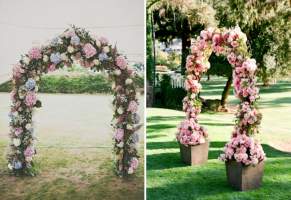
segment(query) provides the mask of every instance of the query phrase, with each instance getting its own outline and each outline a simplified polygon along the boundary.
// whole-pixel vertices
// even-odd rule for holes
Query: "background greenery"
[[[39,92],[46,93],[111,93],[111,88],[112,82],[106,77],[102,74],[90,75],[86,75],[81,75],[76,76],[62,75],[49,75],[43,76],[40,83]],[[10,92],[12,88],[12,84],[10,80],[0,85],[0,92]],[[144,79],[138,75],[134,80],[134,84],[139,88],[143,88],[144,83]]]

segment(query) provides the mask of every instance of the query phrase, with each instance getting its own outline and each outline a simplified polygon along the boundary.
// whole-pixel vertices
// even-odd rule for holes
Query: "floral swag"
[[[258,127],[260,123],[262,116],[256,107],[256,101],[259,97],[259,89],[256,85],[256,79],[255,75],[257,67],[255,59],[250,58],[246,42],[247,38],[238,26],[233,29],[217,29],[211,28],[201,31],[200,35],[194,42],[191,48],[191,53],[187,58],[186,67],[187,71],[185,83],[185,87],[187,91],[187,95],[183,101],[183,109],[186,113],[186,119],[178,126],[177,141],[186,146],[191,145],[196,145],[207,142],[208,134],[204,128],[198,124],[197,116],[201,111],[201,102],[199,101],[198,94],[202,88],[201,84],[199,83],[202,76],[210,67],[208,59],[212,52],[218,55],[225,55],[233,68],[234,92],[236,96],[241,102],[238,110],[236,114],[236,120],[234,130],[230,141],[225,145],[224,152],[219,159],[226,161],[235,160],[246,165],[256,164],[265,159],[265,154],[260,143],[254,136],[259,132]]]
[[[33,47],[27,54],[23,55],[19,63],[13,66],[13,89],[11,93],[12,104],[10,115],[11,120],[10,125],[11,129],[10,134],[11,142],[8,154],[8,167],[14,174],[18,175],[23,174],[32,176],[36,174],[35,165],[33,159],[36,153],[35,142],[36,137],[34,132],[32,118],[34,107],[41,107],[41,102],[37,98],[38,84],[42,74],[59,69],[65,66],[70,67],[75,60],[84,67],[94,71],[104,70],[108,72],[109,78],[113,80],[113,86],[112,86],[114,98],[113,103],[114,107],[113,120],[113,127],[115,131],[114,138],[115,165],[118,175],[123,176],[134,173],[138,166],[138,161],[137,146],[139,138],[137,132],[139,125],[140,118],[137,113],[138,105],[138,101],[136,95],[136,90],[132,79],[135,75],[134,71],[129,66],[124,56],[118,54],[116,48],[109,44],[107,39],[103,37],[93,37],[86,30],[74,27],[65,30],[60,36],[53,39],[48,45],[41,47]]]

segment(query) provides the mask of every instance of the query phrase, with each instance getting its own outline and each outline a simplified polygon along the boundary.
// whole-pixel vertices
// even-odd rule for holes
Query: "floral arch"
[[[259,88],[256,87],[256,79],[255,75],[257,67],[255,59],[250,58],[246,42],[248,37],[241,31],[239,27],[231,29],[225,29],[211,28],[201,31],[200,35],[194,42],[191,48],[191,53],[188,57],[186,66],[187,72],[185,83],[187,94],[183,101],[183,109],[186,113],[186,119],[182,121],[178,129],[177,140],[184,145],[198,145],[206,142],[208,135],[206,129],[199,125],[197,116],[201,111],[201,104],[199,100],[198,95],[202,88],[201,84],[199,83],[202,76],[210,67],[208,59],[212,52],[218,55],[225,55],[233,68],[233,74],[234,92],[236,96],[241,102],[237,111],[234,130],[230,141],[225,146],[224,153],[220,155],[220,159],[225,161],[235,160],[246,165],[256,164],[265,159],[265,154],[260,143],[253,136],[259,133],[258,127],[260,123],[262,116],[256,107],[256,101],[259,97]]]
[[[113,114],[114,142],[115,165],[118,175],[123,176],[134,173],[138,166],[138,158],[137,145],[139,138],[137,132],[139,125],[140,118],[137,113],[138,105],[138,101],[136,95],[136,90],[132,79],[135,75],[134,71],[128,65],[126,58],[118,53],[116,48],[109,44],[108,40],[103,37],[93,37],[85,30],[74,26],[64,31],[60,36],[53,39],[48,45],[40,47],[33,47],[27,54],[23,55],[18,64],[14,65],[13,70],[13,89],[11,93],[12,102],[10,116],[10,134],[11,142],[8,154],[8,168],[15,174],[35,175],[35,166],[33,159],[36,153],[36,148],[34,142],[36,138],[34,132],[32,119],[34,107],[40,107],[41,103],[37,98],[38,84],[42,74],[67,66],[70,67],[74,61],[78,62],[84,67],[93,70],[105,70],[113,81],[113,86],[112,86],[114,98],[113,102],[114,108]]]

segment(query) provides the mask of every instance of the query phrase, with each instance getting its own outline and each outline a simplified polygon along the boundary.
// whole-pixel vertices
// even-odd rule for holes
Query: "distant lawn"
[[[77,94],[84,93],[110,93],[111,91],[112,83],[102,74],[98,74],[94,75],[83,75],[77,76],[53,75],[49,75],[43,76],[40,83],[39,92],[46,93],[67,93],[74,94],[79,93]],[[0,92],[10,92],[12,88],[12,84],[11,81],[7,81],[7,82],[0,84]],[[143,78],[139,77],[134,78],[134,82],[137,88],[143,88]]]
[[[239,200],[255,200],[259,199],[274,200],[291,199],[291,134],[290,130],[291,112],[291,82],[286,81],[282,81],[277,84],[268,88],[261,88],[261,99],[259,105],[263,115],[263,119],[261,129],[261,138],[263,146],[268,158],[265,165],[263,185],[260,189],[246,192],[239,192],[232,189],[227,183],[224,163],[217,160],[217,158],[222,151],[224,144],[229,140],[232,129],[233,131],[234,117],[234,113],[202,113],[199,117],[200,124],[207,128],[210,135],[211,144],[209,154],[209,159],[207,164],[199,167],[186,166],[181,162],[178,145],[175,139],[176,128],[180,121],[184,119],[184,113],[179,111],[155,108],[147,109],[147,198],[153,200],[157,199],[178,200],[188,199]],[[224,80],[214,80],[209,82],[204,82],[202,96],[209,98],[219,98],[224,84]],[[232,94],[228,100],[232,106],[238,102]]]

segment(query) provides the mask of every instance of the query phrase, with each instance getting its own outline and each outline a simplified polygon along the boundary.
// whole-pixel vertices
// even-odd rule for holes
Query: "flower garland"
[[[218,55],[225,55],[233,68],[233,77],[234,89],[235,95],[242,101],[236,115],[236,122],[234,130],[232,134],[231,141],[225,145],[224,153],[220,155],[220,159],[224,161],[235,160],[246,165],[255,164],[265,159],[265,154],[259,142],[251,136],[258,134],[258,129],[262,116],[256,107],[256,101],[259,97],[259,90],[256,86],[256,79],[255,75],[257,67],[255,60],[250,58],[248,53],[246,44],[247,40],[246,35],[237,27],[230,29],[217,29],[211,28],[201,31],[200,36],[196,39],[191,48],[191,53],[187,58],[186,68],[187,72],[185,83],[185,87],[188,92],[187,96],[183,99],[183,109],[186,113],[186,119],[179,125],[177,136],[177,140],[184,145],[195,145],[205,143],[208,135],[205,129],[198,124],[197,116],[201,111],[201,102],[199,101],[198,94],[202,88],[199,82],[203,73],[209,69],[210,65],[208,59],[212,52]]]
[[[27,54],[23,55],[19,63],[13,66],[13,89],[11,93],[11,97],[12,103],[10,115],[10,136],[11,140],[10,149],[8,153],[8,168],[16,174],[35,175],[36,171],[33,159],[36,154],[35,140],[36,138],[34,131],[32,118],[34,107],[40,107],[41,103],[36,94],[38,90],[38,85],[42,74],[47,72],[56,70],[65,66],[70,67],[74,61],[78,62],[84,67],[93,70],[106,70],[113,81],[113,86],[112,86],[114,97],[113,103],[114,107],[114,112],[113,117],[114,123],[113,127],[115,131],[114,139],[115,164],[118,175],[123,176],[134,173],[138,166],[138,157],[137,146],[139,139],[137,132],[139,125],[140,118],[137,113],[138,104],[135,87],[132,79],[135,75],[134,71],[129,66],[125,57],[117,53],[116,48],[111,46],[106,38],[102,37],[97,38],[92,36],[85,30],[73,26],[57,37],[52,40],[48,45],[40,47],[33,47]]]

